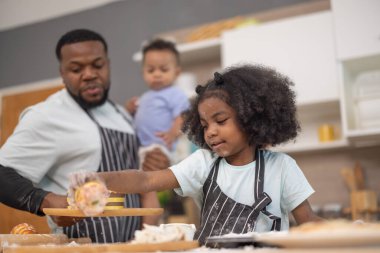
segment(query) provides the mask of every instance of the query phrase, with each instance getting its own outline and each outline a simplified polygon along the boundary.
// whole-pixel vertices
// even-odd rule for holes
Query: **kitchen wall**
[[[54,48],[58,39],[64,32],[76,28],[89,28],[98,31],[105,36],[109,44],[112,69],[112,87],[110,95],[116,102],[123,103],[125,99],[142,93],[146,88],[140,76],[140,68],[138,64],[132,61],[132,55],[139,50],[141,42],[156,34],[215,21],[221,19],[273,9],[303,2],[313,2],[309,0],[273,0],[269,1],[253,0],[193,0],[161,0],[157,1],[147,0],[125,0],[111,3],[101,7],[77,13],[38,23],[0,32],[0,88],[42,80],[55,78],[59,76],[57,62],[54,55]]]
[[[380,146],[373,146],[375,147],[357,148],[349,148],[337,151],[324,151],[309,153],[290,154],[297,162],[312,185],[316,192],[310,199],[311,204],[320,206],[337,203],[341,204],[344,208],[350,206],[350,196],[349,191],[341,175],[341,169],[346,168],[354,168],[356,163],[359,162],[360,166],[363,168],[366,182],[366,187],[377,192],[378,197],[380,194]]]

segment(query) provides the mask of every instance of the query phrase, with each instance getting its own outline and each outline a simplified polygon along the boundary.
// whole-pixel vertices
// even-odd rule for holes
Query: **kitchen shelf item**
[[[122,209],[110,210],[106,210],[101,213],[97,215],[92,216],[94,217],[98,217],[121,216],[142,216],[159,215],[163,213],[163,208],[124,208]],[[64,208],[44,208],[43,211],[46,215],[59,216],[82,217],[86,217],[81,210],[77,210]]]
[[[322,124],[318,129],[318,133],[319,141],[322,142],[329,142],[334,140],[335,139],[334,128],[332,125],[328,124]]]

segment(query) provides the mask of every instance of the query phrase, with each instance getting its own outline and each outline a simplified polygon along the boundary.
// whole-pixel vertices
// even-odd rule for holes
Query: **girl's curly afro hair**
[[[183,132],[187,134],[189,139],[200,147],[210,149],[205,141],[203,129],[201,125],[198,110],[199,104],[206,99],[212,97],[217,97],[226,103],[235,110],[240,129],[246,133],[250,145],[255,145],[260,148],[265,147],[269,145],[274,146],[278,144],[286,142],[295,138],[300,130],[300,127],[296,117],[295,93],[289,88],[295,84],[287,77],[270,68],[258,65],[244,65],[228,68],[223,74],[215,73],[214,79],[210,80],[203,86],[199,85],[196,88],[197,95],[193,101],[190,109],[184,113],[184,123],[182,128]]]

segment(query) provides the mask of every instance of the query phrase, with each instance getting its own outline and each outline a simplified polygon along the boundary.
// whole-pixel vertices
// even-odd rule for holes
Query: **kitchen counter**
[[[197,245],[192,242],[187,242],[183,244],[185,242],[169,242],[171,243],[149,244],[132,244],[128,243],[112,244],[95,244],[75,245],[71,244],[63,245],[55,245],[23,246],[5,246],[3,249],[3,253],[64,253],[68,252],[73,253],[98,253],[102,252],[106,253],[129,252],[184,252],[215,253],[219,252],[226,253],[230,252],[233,253],[245,253],[249,252],[260,253],[299,253],[303,252],[312,253],[358,253],[356,252],[365,253],[380,253],[380,246],[372,247],[353,247],[345,248],[341,247],[331,248],[306,248],[296,249],[274,248],[254,248],[252,245],[234,249],[229,249],[225,248],[217,249],[202,247],[197,247]]]

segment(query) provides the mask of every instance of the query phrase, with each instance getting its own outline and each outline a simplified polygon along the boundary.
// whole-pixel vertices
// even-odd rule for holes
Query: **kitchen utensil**
[[[215,236],[207,237],[206,240],[205,246],[212,248],[237,248],[246,246],[263,247],[273,247],[273,245],[262,242],[256,241],[260,234],[253,232],[249,232],[251,233],[241,234],[231,234],[219,236]]]
[[[159,215],[163,213],[163,208],[125,208],[121,209],[111,210],[106,210],[99,214],[93,216],[96,217],[120,216],[142,216]],[[55,216],[60,216],[81,217],[86,217],[81,210],[77,210],[64,208],[44,208],[43,211],[45,214]]]
[[[245,236],[241,235],[243,236],[230,236],[232,237],[224,236],[214,236],[206,238],[206,241],[205,245],[206,247],[215,248],[237,248],[250,245],[255,245],[256,242],[254,237],[252,236]]]
[[[375,191],[367,190],[361,190],[359,191],[355,191],[351,192],[350,196],[351,198],[351,206],[352,218],[353,220],[357,220],[359,219],[367,222],[372,221],[376,221],[377,219],[377,209],[378,211],[377,195]]]
[[[357,162],[354,168],[354,174],[356,189],[359,190],[364,190],[365,188],[365,183],[364,172],[362,168],[358,162]]]
[[[178,229],[182,232],[184,233],[186,242],[187,241],[192,241],[193,239],[196,228],[194,224],[180,223],[169,223],[165,224],[161,224],[160,227],[160,228],[164,228],[162,229],[173,227]]]
[[[347,187],[350,192],[352,191],[356,191],[357,189],[357,185],[355,177],[354,170],[351,168],[344,168],[340,170],[341,176],[342,176]]]

